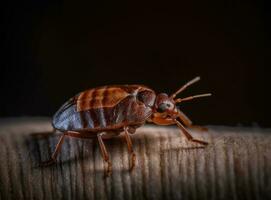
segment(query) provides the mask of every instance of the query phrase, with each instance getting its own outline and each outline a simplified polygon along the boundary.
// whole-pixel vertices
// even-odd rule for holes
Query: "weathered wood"
[[[110,177],[104,179],[103,162],[96,140],[85,139],[65,138],[62,150],[56,165],[43,168],[38,166],[40,160],[46,160],[52,152],[60,136],[45,134],[52,130],[49,118],[22,118],[18,119],[0,119],[0,189],[1,199],[143,199],[271,199],[271,129],[209,126],[209,132],[202,132],[191,130],[193,136],[211,142],[207,148],[196,148],[198,145],[187,142],[180,134],[177,128],[168,127],[146,126],[140,128],[132,138],[137,159],[136,166],[133,171],[129,173],[128,152],[127,147],[124,141],[123,135],[110,140],[105,141],[113,166],[113,171]]]

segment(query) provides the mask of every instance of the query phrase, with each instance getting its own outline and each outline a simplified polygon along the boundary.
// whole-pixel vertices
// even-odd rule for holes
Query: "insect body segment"
[[[129,93],[119,87],[100,87],[102,88],[88,90],[79,94],[78,98],[76,98],[76,102],[77,110],[78,112],[97,108],[109,108],[114,106],[120,102],[123,99],[129,95]]]
[[[129,134],[134,133],[138,127],[142,126],[146,121],[161,125],[167,125],[176,124],[184,134],[190,141],[205,145],[208,143],[194,139],[188,132],[181,123],[188,127],[192,126],[191,120],[175,106],[176,104],[182,102],[205,96],[209,96],[211,94],[205,94],[182,98],[175,99],[175,97],[189,86],[200,79],[197,77],[186,84],[176,92],[170,96],[164,93],[157,94],[151,89],[142,85],[121,85],[105,86],[92,89],[82,92],[67,101],[56,113],[53,118],[52,124],[55,129],[63,132],[61,139],[56,148],[51,160],[54,161],[58,152],[60,151],[61,145],[65,136],[84,138],[97,138],[99,142],[100,147],[104,160],[107,164],[107,175],[111,170],[111,164],[108,153],[104,144],[103,139],[112,137],[124,132],[128,150],[131,156],[131,163],[130,167],[133,168],[135,164],[135,154],[132,147],[132,142]]]

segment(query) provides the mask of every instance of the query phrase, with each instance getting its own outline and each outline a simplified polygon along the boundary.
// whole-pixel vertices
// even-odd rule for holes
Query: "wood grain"
[[[110,177],[104,179],[103,162],[96,140],[85,139],[65,138],[62,150],[56,165],[42,168],[38,166],[40,161],[48,159],[58,141],[59,135],[49,135],[52,129],[49,118],[13,118],[0,120],[0,189],[1,199],[254,199],[271,199],[271,129],[213,126],[209,126],[209,132],[190,131],[195,138],[203,139],[211,143],[207,148],[199,148],[200,146],[187,142],[175,127],[145,126],[139,129],[136,134],[132,135],[132,139],[137,157],[136,168],[129,173],[128,154],[123,135],[110,140],[105,140],[113,165],[113,171]]]

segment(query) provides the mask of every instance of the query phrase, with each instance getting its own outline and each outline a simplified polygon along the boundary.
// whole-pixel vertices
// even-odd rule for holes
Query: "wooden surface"
[[[238,128],[209,126],[209,132],[202,132],[190,130],[193,136],[211,142],[207,148],[200,148],[196,145],[188,142],[180,134],[177,128],[171,127],[145,126],[138,129],[137,133],[131,136],[137,156],[136,168],[131,172],[128,171],[128,158],[126,145],[123,136],[105,141],[113,164],[113,172],[109,178],[104,178],[103,164],[98,145],[95,140],[84,139],[66,138],[60,155],[58,159],[58,164],[44,168],[38,167],[39,161],[48,159],[58,140],[59,135],[47,135],[52,129],[49,118],[21,118],[17,119],[0,119],[0,189],[1,199],[143,199],[271,199],[271,130],[256,128]],[[41,136],[36,134],[41,132]]]

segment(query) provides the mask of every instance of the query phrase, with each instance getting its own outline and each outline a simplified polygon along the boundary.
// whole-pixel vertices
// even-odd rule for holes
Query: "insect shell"
[[[83,92],[67,101],[55,115],[53,119],[53,127],[61,131],[68,131],[89,132],[90,135],[98,132],[121,129],[125,126],[138,126],[143,124],[151,115],[154,111],[154,105],[156,98],[154,91],[142,85],[117,85],[113,86],[107,86],[91,89]]]
[[[65,135],[74,137],[85,138],[97,137],[99,142],[104,161],[111,165],[109,159],[108,153],[103,142],[103,138],[109,138],[117,135],[124,131],[129,152],[133,155],[133,160],[135,159],[135,154],[133,153],[132,144],[129,133],[134,133],[137,128],[143,125],[146,121],[161,125],[166,125],[177,124],[179,128],[183,131],[186,137],[190,140],[203,144],[208,144],[205,142],[194,139],[189,134],[179,120],[183,121],[186,126],[190,125],[187,121],[188,118],[176,107],[176,104],[185,101],[193,99],[198,97],[209,96],[210,94],[197,95],[185,98],[181,98],[175,99],[176,95],[181,92],[189,86],[199,80],[199,77],[196,78],[187,83],[176,92],[170,96],[164,93],[156,94],[151,88],[141,85],[116,85],[99,87],[81,92],[81,93],[70,99],[57,111],[53,118],[52,124],[55,129],[64,133],[60,140],[52,157],[52,160],[55,160],[63,139]],[[134,164],[132,160],[132,168]],[[110,171],[110,167],[108,167],[108,171]]]

